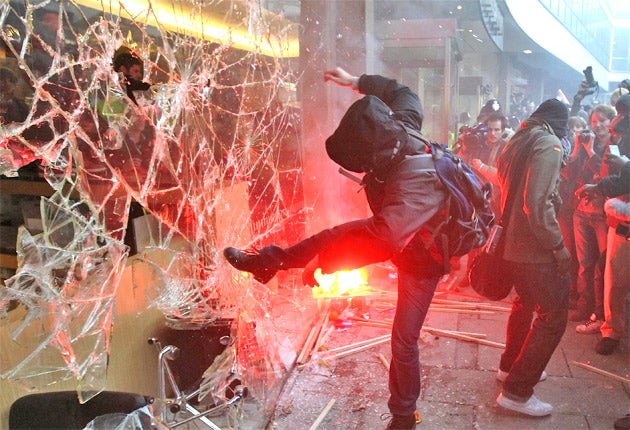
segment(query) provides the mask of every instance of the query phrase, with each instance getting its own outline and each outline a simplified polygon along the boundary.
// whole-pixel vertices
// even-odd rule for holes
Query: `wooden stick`
[[[389,342],[391,337],[389,334],[388,338],[384,339],[376,340],[372,342],[356,348],[346,350],[336,353],[331,354],[336,358],[341,358],[354,353],[363,351],[383,343]]]
[[[477,338],[485,339],[487,336],[487,334],[481,333],[466,332],[462,331],[443,329],[436,328],[428,326],[423,326],[423,330],[424,329],[428,331],[440,331],[463,335],[472,337]]]
[[[317,331],[317,325],[313,325],[309,333],[300,353],[296,361],[298,364],[302,364],[305,362],[307,354],[308,354],[312,345],[312,339],[314,338],[315,334]]]
[[[384,366],[389,372],[390,366],[390,364],[382,353],[377,353],[376,355],[379,360]]]
[[[626,378],[598,368],[581,362],[573,361],[575,365],[591,371],[624,383],[630,384],[630,379]]]
[[[387,323],[376,321],[362,320],[356,321],[357,325],[361,325],[370,326],[384,328],[391,328],[392,324],[391,323]]]
[[[334,326],[331,325],[326,331],[323,336],[322,336],[318,339],[318,343],[316,343],[314,349],[313,347],[313,352],[317,352],[320,348],[325,342],[329,336],[334,330]]]
[[[454,313],[459,313],[475,315],[490,315],[495,313],[491,311],[481,310],[475,310],[444,308],[434,308],[433,306],[429,306],[429,311],[439,312]]]
[[[479,306],[463,303],[458,304],[440,303],[431,303],[430,307],[440,308],[453,309],[476,310],[481,310],[490,311],[495,309],[486,308],[485,306]]]
[[[296,360],[297,364],[303,364],[307,361],[310,356],[314,344],[322,329],[324,322],[328,320],[329,316],[330,309],[328,305],[322,318],[320,318],[312,328],[302,349],[300,354]]]
[[[366,323],[366,325],[381,326],[385,327],[386,328],[391,327],[393,321],[389,320],[375,320],[367,319],[359,317],[351,317],[352,320],[357,322],[360,323]]]
[[[380,336],[374,338],[361,341],[355,343],[342,346],[328,350],[326,353],[335,353],[342,352],[346,350],[351,349],[365,345],[369,345],[375,342],[375,341],[388,340],[391,338],[391,333],[386,335]]]
[[[333,397],[328,403],[324,409],[322,411],[318,417],[308,430],[313,430],[317,429],[337,400]]]
[[[438,329],[434,329],[428,328],[423,327],[423,329],[431,333],[439,334],[447,337],[451,337],[460,340],[476,343],[487,346],[503,349],[505,348],[505,344],[495,342],[464,335],[456,333]]]
[[[482,302],[465,302],[436,298],[432,299],[432,303],[439,304],[444,304],[461,305],[466,304],[474,308],[492,310],[503,311],[507,312],[511,311],[511,308],[503,306],[500,306],[489,304]]]
[[[313,347],[311,352],[316,352],[319,348],[319,347],[322,343],[322,339],[326,334],[327,330],[326,329],[327,324],[329,323],[330,312],[331,311],[327,310],[325,317]],[[329,328],[333,328],[332,326]]]

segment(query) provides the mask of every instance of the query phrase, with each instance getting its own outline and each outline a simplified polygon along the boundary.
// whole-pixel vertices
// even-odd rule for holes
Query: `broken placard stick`
[[[309,430],[313,430],[317,429],[337,400],[333,397],[328,403],[314,422],[309,429]]]
[[[326,313],[324,320],[321,326],[317,337],[311,352],[316,352],[319,348],[322,343],[323,343],[323,339],[326,334],[328,330],[326,328],[327,326],[330,321],[330,312],[329,309]],[[331,326],[330,325],[329,329],[333,329],[335,327]]]
[[[427,331],[434,334],[438,334],[460,340],[476,343],[487,346],[503,349],[505,348],[505,344],[500,343],[477,338],[448,331],[423,327],[423,330]]]
[[[630,379],[615,374],[581,362],[573,361],[573,363],[577,366],[601,375],[606,376],[617,381],[624,382],[622,383],[630,384]]]
[[[331,324],[328,329],[327,329],[324,333],[322,329],[323,335],[324,336],[320,336],[314,346],[313,351],[315,353],[318,351],[325,342],[332,332],[334,331],[335,327]]]
[[[328,320],[330,311],[328,307],[324,313],[323,317],[321,318],[316,323],[311,329],[303,347],[296,361],[298,365],[299,364],[303,364],[307,362],[309,358],[312,351],[313,346],[319,336],[326,321]]]
[[[430,308],[434,308],[455,309],[481,311],[490,312],[495,311],[481,306],[473,306],[465,303],[459,304],[434,303],[431,303]]]
[[[381,336],[371,339],[363,341],[358,342],[329,350],[321,353],[324,357],[328,357],[341,358],[354,353],[359,352],[366,350],[383,343],[391,341],[391,335],[384,335],[386,336]]]
[[[368,339],[351,344],[346,345],[335,348],[325,351],[328,354],[332,353],[333,354],[366,345],[370,345],[375,342],[384,340],[387,341],[391,338],[391,333],[386,335],[380,336],[374,338]]]
[[[357,321],[356,320],[357,325],[371,326],[374,327],[385,328],[389,329],[392,327],[392,323],[385,323],[377,321],[361,320]]]
[[[352,320],[357,322],[360,323],[365,323],[364,325],[380,326],[386,328],[391,328],[393,321],[389,320],[390,321],[384,320],[386,321],[380,320],[374,320],[358,317],[351,317]]]
[[[335,358],[340,358],[359,352],[369,349],[380,344],[385,343],[390,341],[389,337],[388,339],[384,339],[380,340],[352,349],[345,350],[341,352],[333,354]]]
[[[300,353],[296,361],[299,365],[304,363],[312,345],[312,340],[316,335],[317,329],[319,328],[315,324],[311,329],[304,344]]]
[[[429,307],[429,311],[439,312],[452,313],[458,313],[474,315],[491,315],[495,312],[484,310],[467,309],[449,308],[436,307],[432,305]]]
[[[476,338],[485,339],[487,336],[487,334],[481,333],[468,332],[453,330],[445,329],[441,329],[428,326],[423,326],[423,330],[424,329],[428,331],[442,332],[446,332],[452,334],[456,334],[468,336]]]
[[[390,366],[390,364],[382,353],[377,353],[376,355],[379,360],[384,366],[389,372]]]
[[[453,305],[457,306],[464,305],[472,307],[470,308],[502,311],[507,312],[511,311],[511,307],[499,306],[490,304],[482,302],[466,302],[451,300],[436,298],[432,299],[432,304],[438,304]]]

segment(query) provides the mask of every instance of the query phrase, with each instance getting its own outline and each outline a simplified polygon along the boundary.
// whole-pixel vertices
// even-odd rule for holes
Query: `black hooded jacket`
[[[428,242],[432,235],[427,228],[437,224],[439,211],[446,197],[445,190],[438,177],[431,156],[421,141],[406,134],[405,127],[420,131],[423,118],[421,101],[408,87],[398,84],[395,80],[376,75],[362,75],[359,80],[358,91],[371,97],[361,99],[349,108],[333,135],[327,141],[327,149],[332,159],[335,153],[349,150],[347,160],[356,171],[366,172],[363,182],[373,216],[365,220],[363,226],[335,244],[335,248],[320,253],[319,262],[324,273],[330,273],[342,269],[355,268],[389,259],[399,253],[414,240],[414,245]],[[426,250],[422,245],[413,247],[421,256],[418,271],[421,276],[433,276],[441,274],[443,270],[442,256],[434,244]],[[352,165],[352,153],[363,159]],[[370,151],[370,157],[362,157],[363,152]]]

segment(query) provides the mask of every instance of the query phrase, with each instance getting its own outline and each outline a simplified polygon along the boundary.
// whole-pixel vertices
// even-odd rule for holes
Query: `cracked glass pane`
[[[21,228],[17,243],[19,267],[0,292],[1,317],[16,352],[0,362],[0,375],[32,390],[74,378],[82,402],[104,389],[114,301],[124,268],[131,267],[133,285],[145,285],[150,306],[160,310],[171,328],[204,327],[219,319],[233,319],[237,338],[229,347],[237,360],[223,360],[208,378],[239,378],[248,387],[250,399],[268,411],[295,356],[296,344],[287,337],[291,324],[273,311],[295,316],[313,307],[294,288],[280,294],[227,267],[219,252],[224,246],[261,247],[271,243],[290,244],[303,237],[307,210],[304,205],[296,61],[297,25],[262,9],[260,2],[215,0],[171,2],[34,1],[5,1],[0,4],[0,35],[6,54],[0,61],[2,79],[7,76],[0,113],[0,174],[15,178],[24,168],[35,166],[35,175],[52,186],[53,196],[41,200],[42,232]],[[124,239],[130,224],[138,218],[145,222],[145,236],[131,247]],[[225,391],[225,384],[209,382],[205,386]],[[225,392],[205,393],[223,399]],[[282,284],[293,285],[290,273]]]

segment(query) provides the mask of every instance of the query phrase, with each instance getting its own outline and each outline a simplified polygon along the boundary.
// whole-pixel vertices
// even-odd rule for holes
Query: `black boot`
[[[262,255],[255,250],[242,251],[232,247],[226,247],[223,252],[225,258],[233,267],[239,270],[251,273],[258,282],[265,284],[273,278],[277,272],[277,269],[272,267],[269,261]]]

